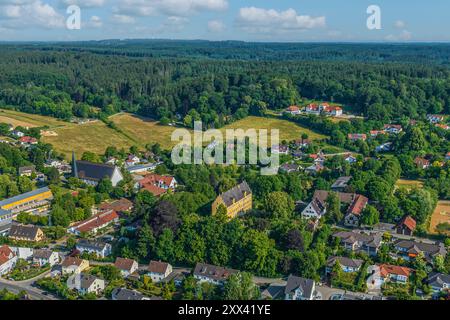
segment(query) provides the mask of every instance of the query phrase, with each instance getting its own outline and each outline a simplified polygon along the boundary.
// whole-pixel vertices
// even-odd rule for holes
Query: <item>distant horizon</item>
[[[186,40],[203,39],[210,41],[227,41],[299,43],[366,43],[450,43],[450,22],[448,18],[450,7],[448,0],[434,0],[430,2],[401,0],[348,0],[344,1],[326,0],[317,1],[309,0],[268,0],[264,1],[248,0],[1,0],[0,4],[0,41],[44,42],[100,41],[104,39],[182,39]]]

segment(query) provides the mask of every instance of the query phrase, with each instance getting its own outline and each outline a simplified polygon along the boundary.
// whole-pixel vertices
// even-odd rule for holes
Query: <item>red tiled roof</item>
[[[169,186],[172,182],[174,178],[175,177],[169,176],[164,176],[156,174],[147,174],[140,182],[141,185],[150,183],[152,184],[157,183],[160,181],[162,181],[165,185]]]
[[[399,224],[402,225],[406,226],[409,230],[414,231],[416,227],[416,221],[410,216],[405,216],[400,222]]]
[[[355,215],[360,215],[367,204],[368,202],[368,198],[364,196],[360,195],[357,195],[355,200],[352,203],[348,210],[348,213],[351,213]]]
[[[33,137],[27,136],[23,136],[25,137],[21,137],[19,141],[23,143],[36,143],[37,141],[37,139]]]
[[[385,278],[392,274],[396,275],[400,275],[408,277],[410,276],[412,269],[406,267],[383,264],[379,266],[380,268],[380,273],[383,278]]]
[[[297,106],[291,106],[287,108],[287,111],[299,111],[299,107]]]
[[[2,265],[10,260],[10,255],[13,254],[13,253],[9,246],[5,245],[4,245],[0,247],[0,265]]]
[[[148,271],[151,272],[164,274],[166,271],[169,265],[169,264],[164,262],[158,261],[151,261],[148,268]]]
[[[167,190],[151,184],[144,184],[146,185],[142,185],[142,189],[146,190],[153,194],[156,197],[158,197],[163,194],[167,192]]]
[[[111,211],[104,213],[100,213],[86,220],[82,221],[78,223],[73,226],[72,227],[76,229],[80,232],[89,232],[93,230],[94,229],[99,228],[106,225],[112,221],[118,219],[119,217],[116,211]]]

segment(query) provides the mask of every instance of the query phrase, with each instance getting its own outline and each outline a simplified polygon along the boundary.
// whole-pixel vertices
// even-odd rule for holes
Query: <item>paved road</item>
[[[5,288],[9,291],[14,293],[17,294],[21,291],[25,291],[29,295],[32,300],[56,300],[58,299],[50,294],[44,294],[45,291],[41,290],[42,289],[32,287],[30,284],[16,283],[13,281],[6,280],[4,279],[0,279],[0,289],[4,289]]]

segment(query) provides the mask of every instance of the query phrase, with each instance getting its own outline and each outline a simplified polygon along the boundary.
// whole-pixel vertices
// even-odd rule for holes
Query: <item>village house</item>
[[[164,176],[156,174],[149,174],[144,177],[144,179],[140,180],[138,183],[141,189],[147,190],[155,196],[158,197],[165,193],[169,190],[174,191],[178,185],[176,179],[172,176]]]
[[[172,267],[169,263],[158,261],[151,261],[148,267],[148,274],[151,278],[153,282],[157,283],[160,282],[169,276],[172,272]]]
[[[367,140],[367,135],[365,134],[348,134],[348,139],[352,141],[353,142],[360,140],[365,141]]]
[[[132,274],[133,274],[138,271],[138,264],[135,260],[126,258],[117,257],[115,262],[114,265],[117,269],[119,269],[123,277],[125,278]]]
[[[21,131],[17,130],[13,130],[11,133],[14,137],[21,138],[25,136],[25,135],[26,134]]]
[[[114,211],[118,213],[123,213],[130,212],[133,208],[133,202],[125,198],[121,198],[121,199],[113,201],[114,202],[105,202],[100,205],[99,208],[100,211],[105,212]]]
[[[435,123],[435,127],[445,130],[449,130],[450,128],[450,126],[446,124],[437,123],[436,125]]]
[[[384,143],[376,147],[376,152],[387,152],[391,150],[392,148],[392,142],[386,142],[388,143]]]
[[[63,261],[61,265],[62,269],[61,270],[63,275],[67,274],[80,273],[88,268],[89,268],[89,261],[75,257],[66,257]]]
[[[368,202],[367,198],[363,196],[358,194],[337,192],[336,193],[339,198],[341,203],[348,204],[349,206],[345,218],[345,224],[349,226],[357,226],[359,223],[359,219],[362,212]],[[302,217],[309,219],[314,218],[320,218],[326,214],[326,205],[329,192],[322,190],[316,190],[313,196],[313,199],[301,213]]]
[[[27,166],[19,167],[18,172],[20,176],[24,176],[31,177],[33,173],[37,172],[36,171],[36,167],[33,165],[29,166]]]
[[[419,254],[423,254],[425,258],[429,263],[433,262],[434,257],[438,255],[445,257],[447,253],[446,249],[444,244],[440,242],[434,243],[429,243],[421,242],[413,240],[403,240],[401,239],[394,242],[394,248],[404,260],[412,260],[416,258]]]
[[[384,124],[384,131],[387,133],[394,134],[398,134],[403,131],[403,129],[401,125]]]
[[[332,270],[336,263],[340,263],[339,264],[343,272],[348,273],[354,272],[358,272],[361,268],[362,264],[363,266],[364,261],[360,259],[353,259],[345,257],[339,256],[331,256],[327,261],[326,273],[331,274]]]
[[[82,295],[86,294],[91,293],[98,295],[105,289],[105,282],[104,280],[89,274],[85,273],[76,273],[72,275],[67,279],[67,285],[68,289],[78,291],[78,293]]]
[[[76,235],[79,235],[83,233],[90,234],[97,234],[98,231],[105,228],[114,223],[118,222],[119,217],[116,211],[111,210],[109,211],[101,212],[85,220],[76,223],[69,227],[68,232],[72,233]]]
[[[410,216],[406,216],[402,218],[397,225],[396,230],[396,232],[399,234],[412,236],[416,228],[416,221]]]
[[[99,257],[104,258],[110,255],[112,250],[111,244],[99,241],[87,240],[83,239],[79,241],[78,241],[76,245],[76,249],[82,254],[82,253],[86,252],[90,254],[95,254]]]
[[[13,269],[17,262],[17,257],[13,252],[10,247],[6,245],[2,245],[1,247],[0,245],[0,276],[1,276],[8,273]]]
[[[444,122],[444,116],[442,115],[438,115],[428,114],[427,116],[427,120],[431,123],[433,124],[442,122],[443,120]]]
[[[271,152],[275,154],[289,155],[289,147],[286,145],[273,145],[271,148]]]
[[[341,231],[333,234],[333,237],[339,238],[342,246],[347,250],[355,252],[363,252],[371,256],[376,256],[381,245],[382,239],[382,235],[379,233],[368,234],[351,231]]]
[[[229,190],[221,194],[216,198],[212,204],[212,215],[216,214],[218,209],[221,205],[225,207],[227,216],[230,218],[234,218],[238,216],[247,212],[252,209],[252,192],[246,181],[245,181],[240,184]]]
[[[430,167],[430,161],[426,159],[420,157],[416,157],[414,161],[414,162],[418,168],[424,170]]]
[[[148,163],[146,164],[141,164],[130,166],[129,166],[126,168],[127,172],[131,174],[135,174],[139,173],[140,174],[150,172],[154,170],[155,170],[158,165],[158,163]]]
[[[310,144],[311,146],[312,141],[309,139],[298,139],[294,141],[294,147],[299,148],[307,148]]]
[[[285,300],[313,300],[315,292],[315,280],[307,279],[291,275],[290,275],[287,280],[286,286],[284,291],[285,295]]]
[[[151,300],[150,299],[150,298],[145,296],[139,292],[135,290],[131,290],[126,288],[115,288],[112,292],[111,296],[112,300],[133,301]]]
[[[38,140],[36,138],[28,136],[24,136],[19,139],[20,144],[24,146],[36,145],[38,142]]]
[[[346,191],[347,188],[349,183],[352,178],[352,176],[344,176],[340,177],[335,181],[331,187],[331,190],[335,192],[342,192]]]
[[[430,286],[433,292],[437,293],[440,292],[449,291],[450,289],[450,275],[446,274],[433,272],[428,276],[427,281],[427,282]]]
[[[301,166],[296,164],[292,164],[286,163],[279,167],[279,172],[286,173],[298,172],[300,170]]]
[[[194,269],[193,274],[194,278],[202,282],[207,282],[216,285],[223,285],[230,275],[234,274],[238,272],[237,270],[216,266],[202,263],[197,263]]]
[[[374,137],[372,138],[379,136],[377,135],[382,135],[387,133],[383,130],[371,130],[369,133],[371,137]]]
[[[285,113],[293,115],[297,115],[301,113],[300,110],[301,109],[297,106],[292,106],[288,107],[285,111]]]
[[[305,167],[305,172],[312,175],[316,175],[326,169],[325,168],[322,163],[314,163],[314,164],[306,168]]]
[[[304,112],[308,114],[320,115],[320,110],[319,105],[315,104],[316,103],[312,103],[304,107]]]
[[[379,264],[380,271],[380,275],[382,282],[382,283],[389,282],[389,281],[402,284],[406,284],[412,272],[412,269],[405,267],[401,266],[397,266],[385,264],[381,264],[380,266]]]
[[[131,154],[130,154],[125,161],[125,165],[128,167],[134,166],[138,164],[141,161],[140,158],[135,155]]]
[[[33,225],[12,224],[8,235],[9,238],[14,240],[21,241],[38,242],[43,240],[44,238],[44,234],[42,230],[38,227]]]
[[[450,160],[450,152],[447,152],[446,157],[445,155],[445,160],[448,161]]]
[[[119,182],[123,180],[123,176],[120,170],[117,166],[99,163],[95,163],[87,161],[77,160],[73,162],[74,169],[72,170],[75,178],[77,178],[89,185],[96,186],[100,180],[105,179],[109,179],[113,187],[116,187]]]
[[[50,268],[59,263],[59,255],[57,252],[47,249],[34,249],[33,252],[33,265],[38,265],[36,266],[42,267],[49,264]]]
[[[350,154],[351,155],[346,155],[344,159],[344,161],[345,161],[350,164],[353,164],[357,162],[357,158]]]

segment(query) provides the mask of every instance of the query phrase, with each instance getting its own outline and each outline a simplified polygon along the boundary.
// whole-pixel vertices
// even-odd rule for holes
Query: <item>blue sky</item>
[[[406,42],[429,41],[450,41],[450,18],[450,1],[445,0],[291,0],[100,0],[0,0],[0,40],[92,40],[118,38],[151,38],[268,41],[349,41],[354,42],[367,41]],[[81,10],[81,30],[70,30],[66,28],[67,7],[72,4],[78,5]],[[381,10],[381,30],[369,30],[365,24],[369,15],[366,12],[368,5],[378,5]]]

